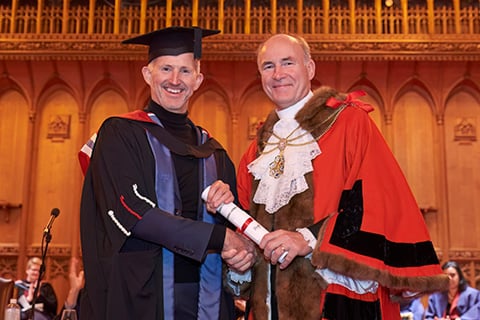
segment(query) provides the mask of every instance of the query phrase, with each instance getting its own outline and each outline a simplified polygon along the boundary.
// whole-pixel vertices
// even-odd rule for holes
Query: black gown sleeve
[[[198,221],[190,220],[163,211],[158,208],[156,203],[155,182],[155,162],[144,128],[136,122],[119,118],[111,118],[104,123],[100,129],[92,156],[88,174],[91,178],[97,213],[102,220],[110,239],[113,239],[114,250],[120,251],[127,237],[135,237],[164,246],[180,254],[200,261],[206,253],[213,226]],[[165,177],[170,180],[177,177]]]
[[[197,261],[202,261],[207,252],[209,240],[215,226],[201,221],[196,221],[168,214],[159,209],[150,209],[136,225],[133,231],[133,236],[159,244],[178,254],[188,257]],[[206,234],[209,237],[205,238]]]
[[[54,290],[51,284],[46,282],[41,284],[40,290],[40,294],[37,299],[36,303],[43,303],[44,307],[43,306],[44,313],[51,317],[51,318],[55,316],[57,312],[57,298]]]

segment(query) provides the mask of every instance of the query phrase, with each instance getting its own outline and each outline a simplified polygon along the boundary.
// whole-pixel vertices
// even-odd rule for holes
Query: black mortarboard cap
[[[208,36],[217,34],[221,31],[217,30],[205,29],[198,27],[168,27],[122,41],[123,44],[137,44],[149,46],[149,51],[148,56],[149,62],[160,56],[169,55],[173,55],[173,56],[193,51],[195,59],[199,59],[202,54],[202,38]]]

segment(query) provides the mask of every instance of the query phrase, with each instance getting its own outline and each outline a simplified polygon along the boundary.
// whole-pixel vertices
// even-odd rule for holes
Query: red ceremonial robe
[[[399,315],[398,305],[392,306],[389,296],[407,291],[427,293],[443,289],[448,285],[448,279],[442,272],[421,213],[398,164],[381,134],[367,113],[365,105],[358,101],[352,101],[350,96],[342,95],[329,88],[321,87],[298,113],[296,119],[304,129],[311,132],[317,140],[322,153],[313,160],[312,190],[306,190],[313,195],[313,222],[322,222],[316,247],[311,261],[315,268],[326,268],[354,279],[375,280],[381,285],[378,295],[359,295],[340,286],[330,285],[327,290],[358,299],[369,301],[380,299],[382,307],[383,319],[396,319]],[[252,215],[256,215],[256,206],[264,207],[250,203],[257,185],[246,166],[255,159],[270,135],[269,130],[278,119],[274,111],[269,116],[259,134],[242,158],[238,171],[238,188],[240,203],[245,208],[254,208]],[[333,108],[326,105],[330,97],[342,102]],[[290,296],[292,300],[301,300],[305,296]],[[293,205],[288,213],[297,214]],[[295,202],[296,194],[290,202]],[[385,312],[398,312],[394,315]]]

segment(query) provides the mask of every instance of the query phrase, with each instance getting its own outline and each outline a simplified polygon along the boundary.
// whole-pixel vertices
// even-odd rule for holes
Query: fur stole
[[[279,319],[321,319],[321,304],[322,293],[327,285],[315,271],[315,267],[311,263],[310,259],[298,256],[287,269],[281,270],[277,267],[272,285],[275,291],[278,307]],[[288,205],[281,208],[274,214],[266,213],[264,205],[255,204],[252,200],[250,214],[269,230],[285,229],[293,231],[297,228],[307,227],[315,223],[313,212],[313,176],[311,172],[305,176],[309,187],[306,191],[293,197]],[[318,140],[332,125],[343,108],[336,109],[325,106],[326,101],[332,96],[343,100],[334,89],[323,87],[315,91],[314,95],[298,113],[296,119],[304,129],[310,132]],[[270,295],[268,288],[269,263],[262,259],[254,266],[254,274],[255,280],[252,287],[251,310],[255,320],[267,319],[268,310],[270,306],[266,304],[266,298]],[[279,119],[275,111],[269,114],[258,134],[259,151],[261,152],[273,131],[273,126]],[[253,180],[252,198],[258,186],[258,181]]]

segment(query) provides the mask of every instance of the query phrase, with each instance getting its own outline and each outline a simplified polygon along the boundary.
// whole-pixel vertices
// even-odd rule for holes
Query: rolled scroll
[[[269,233],[263,226],[254,219],[247,213],[232,202],[227,204],[222,204],[217,208],[217,212],[219,213],[229,221],[235,226],[244,234],[258,245],[263,237],[265,235]],[[204,189],[201,196],[203,200],[206,201],[210,188],[210,185]],[[288,251],[284,251],[284,252],[278,260],[278,262],[283,263],[284,260],[288,253]]]

